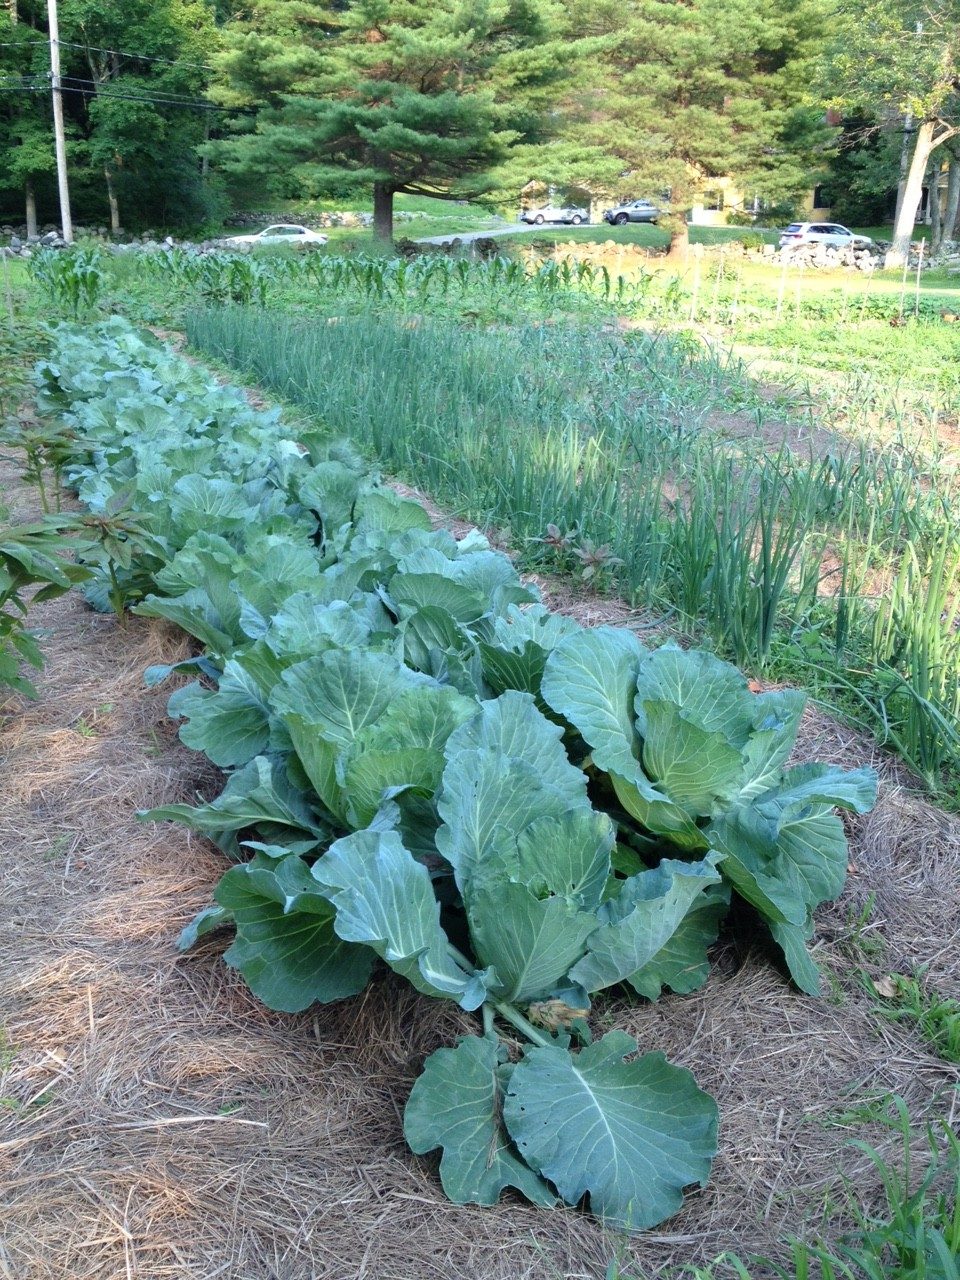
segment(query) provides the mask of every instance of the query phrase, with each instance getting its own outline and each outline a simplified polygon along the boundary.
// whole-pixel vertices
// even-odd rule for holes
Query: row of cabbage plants
[[[476,1013],[477,1031],[429,1056],[405,1106],[404,1134],[415,1153],[441,1148],[440,1179],[453,1201],[492,1204],[509,1185],[540,1205],[583,1202],[616,1227],[642,1231],[675,1213],[688,1186],[705,1183],[717,1145],[718,1107],[689,1074],[617,1029],[591,1040],[591,1001],[612,987],[649,1000],[698,988],[709,976],[709,950],[735,898],[767,933],[797,985],[814,995],[820,976],[807,947],[816,906],[840,894],[848,862],[837,806],[862,813],[875,801],[875,775],[810,763],[788,769],[804,698],[791,690],[754,694],[738,671],[709,653],[667,646],[649,652],[629,629],[585,627],[545,609],[508,560],[475,531],[458,540],[381,482],[351,449],[316,430],[291,435],[276,412],[260,411],[152,338],[115,319],[88,330],[64,325],[36,375],[41,410],[67,421],[76,445],[64,476],[94,516],[129,509],[130,551],[86,589],[95,607],[128,601],[137,613],[170,620],[192,634],[202,652],[179,667],[196,676],[169,699],[182,739],[226,772],[224,790],[212,801],[152,809],[143,818],[181,822],[212,839],[231,861],[211,904],[184,932],[183,947],[222,926],[235,934],[225,958],[269,1007],[291,1012],[360,993],[381,959],[423,994]],[[169,678],[172,668],[151,668],[148,682]]]

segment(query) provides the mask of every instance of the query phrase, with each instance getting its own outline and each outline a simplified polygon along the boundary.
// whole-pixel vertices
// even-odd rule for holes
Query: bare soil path
[[[469,1027],[469,1018],[384,976],[359,998],[292,1017],[265,1010],[222,963],[217,940],[182,958],[173,948],[178,929],[207,901],[226,863],[217,851],[178,827],[140,824],[135,810],[218,790],[216,774],[178,742],[164,711],[168,689],[145,690],[143,668],[186,655],[189,642],[164,624],[96,616],[76,592],[39,610],[47,659],[37,704],[12,701],[0,716],[0,1275],[11,1280],[484,1280],[594,1280],[621,1251],[624,1275],[659,1276],[727,1249],[770,1251],[837,1192],[845,1169],[869,1201],[879,1193],[876,1172],[847,1140],[867,1136],[891,1156],[895,1138],[835,1118],[860,1100],[891,1091],[903,1095],[917,1120],[951,1113],[959,1071],[932,1055],[908,1026],[878,1022],[860,976],[929,965],[929,981],[943,994],[960,994],[960,825],[911,793],[888,762],[877,810],[851,827],[853,873],[844,900],[818,918],[818,959],[831,978],[820,1002],[792,991],[759,948],[721,942],[711,980],[700,993],[647,1006],[605,1001],[597,1010],[597,1026],[618,1025],[690,1069],[721,1103],[721,1151],[710,1183],[664,1228],[630,1243],[612,1238],[584,1213],[539,1211],[508,1199],[493,1209],[453,1206],[442,1196],[434,1160],[411,1156],[402,1139],[400,1112],[425,1055]],[[875,753],[854,734],[810,712],[801,737],[800,757],[861,764]],[[25,516],[32,498],[8,471],[0,482]],[[864,934],[854,923],[873,894],[876,906]],[[882,956],[865,954],[862,937],[885,944]],[[616,617],[587,604],[589,621]]]

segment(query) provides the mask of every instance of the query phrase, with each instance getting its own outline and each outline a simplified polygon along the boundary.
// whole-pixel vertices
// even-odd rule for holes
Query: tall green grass
[[[926,550],[950,543],[952,495],[931,484],[923,459],[900,447],[875,455],[864,446],[837,457],[807,458],[724,439],[710,427],[712,413],[733,403],[762,417],[762,403],[738,362],[679,336],[613,333],[591,324],[466,326],[447,320],[389,314],[319,320],[253,308],[221,307],[194,311],[186,321],[189,341],[355,439],[388,468],[474,520],[506,530],[531,564],[545,556],[543,534],[551,524],[607,550],[610,583],[632,602],[675,611],[681,623],[706,635],[742,665],[757,669],[792,645],[815,677],[810,683],[845,689],[864,720],[935,787],[945,767],[960,771],[960,646],[956,639],[956,563]],[[887,599],[888,578],[902,585]]]

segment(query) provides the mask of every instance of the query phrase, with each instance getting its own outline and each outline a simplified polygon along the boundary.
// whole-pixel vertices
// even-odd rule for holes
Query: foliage
[[[10,522],[6,508],[0,507],[0,688],[6,687],[29,697],[37,697],[35,686],[22,672],[22,662],[39,670],[43,664],[42,654],[35,633],[27,626],[27,615],[30,607],[56,597],[87,577],[86,570],[66,559],[65,554],[77,550],[78,541],[67,534],[76,528],[77,520],[70,516],[46,517],[38,522]],[[33,587],[39,588],[27,599],[24,592]]]
[[[227,170],[270,175],[282,194],[328,194],[373,188],[375,224],[381,236],[392,236],[392,203],[395,192],[431,195],[471,194],[483,189],[486,171],[518,142],[540,141],[550,125],[551,93],[592,51],[588,43],[574,38],[555,7],[540,0],[497,0],[482,7],[459,0],[378,0],[346,6],[326,0],[260,0],[227,29],[221,96],[226,103],[258,108],[255,127],[217,145],[217,154]]]
[[[308,432],[298,449],[273,414],[260,413],[163,348],[114,320],[89,335],[63,328],[54,358],[37,369],[43,407],[65,413],[77,436],[68,478],[96,512],[119,493],[150,520],[157,554],[140,612],[177,622],[204,644],[206,655],[183,664],[204,676],[172,694],[183,740],[228,771],[223,792],[205,804],[163,806],[142,816],[177,820],[210,837],[235,860],[209,908],[184,933],[185,946],[224,923],[236,931],[226,959],[273,1008],[294,1011],[362,991],[378,957],[424,994],[479,1013],[483,1030],[429,1056],[407,1104],[403,1127],[415,1152],[443,1149],[440,1178],[452,1199],[490,1204],[510,1185],[538,1204],[582,1200],[612,1225],[640,1231],[675,1212],[688,1185],[705,1182],[716,1146],[717,1108],[688,1074],[617,1030],[592,1043],[588,1019],[592,995],[623,984],[648,999],[701,986],[709,973],[708,952],[734,893],[758,911],[801,987],[815,991],[819,977],[805,946],[816,904],[839,893],[847,867],[845,842],[834,804],[861,812],[873,802],[875,777],[811,764],[784,771],[804,700],[790,692],[754,696],[738,672],[710,654],[667,647],[648,653],[627,630],[585,629],[542,608],[509,561],[475,531],[460,540],[433,528],[424,509],[381,486],[349,447]]]
[[[867,7],[843,4],[838,11],[829,53],[820,71],[827,92],[839,108],[868,117],[877,126],[900,126],[900,118],[910,123],[912,141],[908,141],[909,164],[901,175],[904,180],[892,247],[885,260],[887,266],[902,266],[905,262],[922,193],[922,185],[931,155],[960,132],[960,96],[957,91],[960,63],[960,8],[955,0],[878,0]]]
[[[666,0],[635,0],[598,4],[593,1],[575,7],[577,30],[611,39],[578,98],[580,124],[573,129],[582,143],[617,159],[611,190],[617,197],[658,197],[669,190],[675,232],[683,225],[680,216],[714,176],[735,176],[749,197],[758,195],[775,204],[794,197],[808,187],[832,132],[822,124],[822,109],[809,91],[810,65],[823,47],[826,13],[817,0],[801,3],[699,0],[681,6]],[[593,160],[588,158],[582,180],[591,183]]]
[[[28,264],[31,277],[46,295],[54,310],[78,319],[81,314],[96,307],[104,282],[101,252],[96,248],[73,248],[68,250],[41,249],[34,252]]]
[[[211,5],[204,0],[61,0],[59,11],[64,104],[73,199],[80,217],[100,222],[109,213],[115,230],[122,220],[135,227],[155,223],[198,223],[204,220],[210,198],[209,184],[202,176],[198,156],[211,116],[202,96],[211,75],[206,64],[217,40]],[[54,214],[52,126],[50,120],[46,5],[40,0],[20,0],[11,9],[11,24],[4,23],[4,44],[12,33],[16,46],[5,59],[0,47],[0,67],[18,77],[20,89],[9,89],[0,102],[0,174],[4,185],[33,181],[47,216]]]

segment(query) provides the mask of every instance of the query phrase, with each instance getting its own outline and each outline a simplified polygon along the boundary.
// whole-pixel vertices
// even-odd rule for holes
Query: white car
[[[227,239],[225,244],[241,248],[251,248],[263,245],[292,245],[296,246],[323,245],[328,242],[328,237],[299,224],[277,224],[268,227],[257,233],[234,236]]]
[[[796,222],[789,224],[779,238],[779,248],[789,251],[805,245],[820,243],[833,248],[870,249],[874,241],[869,237],[856,234],[841,224],[831,223]]]
[[[589,211],[582,207],[562,207],[549,204],[538,209],[529,209],[521,213],[520,220],[528,224],[541,225],[547,222],[577,225],[589,222]]]

